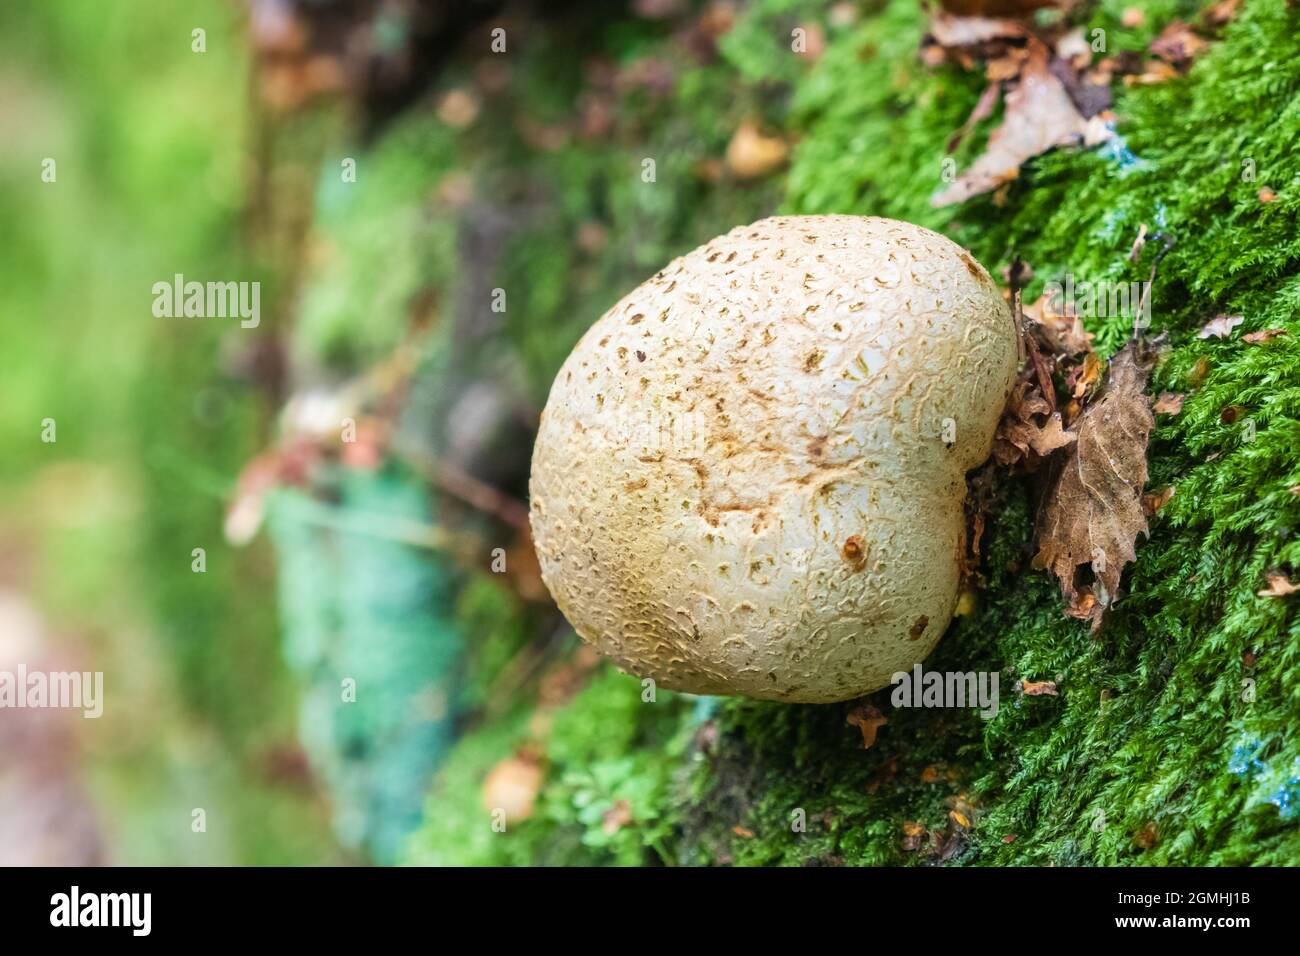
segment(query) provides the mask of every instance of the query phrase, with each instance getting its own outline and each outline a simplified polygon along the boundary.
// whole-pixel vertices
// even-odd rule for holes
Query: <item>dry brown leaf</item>
[[[1205,23],[1215,27],[1222,26],[1236,19],[1240,6],[1241,0],[1220,0],[1203,13],[1202,18]]]
[[[1155,846],[1158,841],[1158,832],[1154,822],[1148,822],[1134,837],[1134,842],[1140,847],[1144,849],[1149,849]]]
[[[544,773],[540,762],[525,754],[508,757],[497,764],[484,781],[482,792],[483,805],[491,812],[503,809],[507,821],[512,824],[524,821],[532,816]]]
[[[612,835],[616,833],[633,820],[630,803],[626,800],[620,799],[602,815],[602,831],[607,835]]]
[[[1052,570],[1059,580],[1069,616],[1091,621],[1094,632],[1117,593],[1123,566],[1136,558],[1135,539],[1148,529],[1140,498],[1147,478],[1146,449],[1155,419],[1144,391],[1154,356],[1137,342],[1131,342],[1111,360],[1104,395],[1085,409],[1073,429],[1078,440],[1059,457],[1037,517],[1038,551],[1034,565]],[[1090,585],[1080,580],[1080,568],[1091,567],[1094,581]]]
[[[986,79],[991,83],[998,83],[1014,79],[1019,76],[1028,53],[1024,48],[1012,47],[1004,55],[993,58],[988,61],[985,68]],[[992,111],[991,106],[986,115],[991,115]],[[996,105],[996,97],[993,104]]]
[[[1091,63],[1092,55],[1092,48],[1085,36],[1084,27],[1077,27],[1060,37],[1055,44],[1057,56],[1068,63],[1076,70],[1083,70]]]
[[[1159,84],[1175,78],[1180,75],[1175,67],[1163,61],[1156,59],[1152,59],[1143,64],[1141,71],[1124,76],[1124,82],[1126,86]]]
[[[1069,369],[1066,379],[1067,386],[1072,397],[1076,399],[1083,399],[1092,391],[1099,382],[1103,368],[1100,360],[1095,353],[1090,351],[1085,354],[1083,362]]]
[[[977,102],[971,113],[961,127],[950,138],[947,145],[947,152],[952,153],[969,132],[978,124],[992,115],[999,99],[1000,87],[996,82],[990,82]],[[994,80],[990,75],[989,80]]]
[[[1209,46],[1208,42],[1194,33],[1189,25],[1181,21],[1176,20],[1169,23],[1148,48],[1151,54],[1175,67],[1183,67]]]
[[[1022,17],[1031,14],[1037,9],[1058,5],[1058,0],[941,0],[942,7],[948,12],[964,17]]]
[[[1205,324],[1198,334],[1198,339],[1207,339],[1214,337],[1225,339],[1229,337],[1234,329],[1244,322],[1244,317],[1239,315],[1231,315],[1221,314],[1212,319]]]
[[[869,749],[874,745],[879,727],[884,726],[888,722],[879,709],[871,704],[863,704],[853,709],[846,717],[846,724],[858,727],[863,737],[863,749]]]
[[[953,15],[941,10],[934,13],[929,23],[929,33],[940,46],[949,50],[977,46],[995,41],[1019,40],[1028,36],[1028,30],[1024,24],[1013,19],[997,18],[975,15]]]
[[[1054,412],[1035,382],[1023,376],[1014,387],[996,433],[993,454],[996,461],[1003,466],[1023,465],[1027,472],[1037,469],[1040,459],[1048,456],[1054,451],[1073,441],[1074,437],[1063,429],[1060,413]],[[1046,424],[1040,424],[1038,418],[1046,418]]]
[[[1077,436],[1064,430],[1062,423],[1061,413],[1057,412],[1050,417],[1046,426],[1030,435],[1029,439],[1031,448],[1042,457],[1046,457],[1056,450],[1070,444],[1075,441]]]
[[[1152,517],[1171,500],[1175,493],[1174,486],[1166,486],[1162,491],[1151,493],[1145,493],[1142,497],[1143,510],[1148,517]]]
[[[1055,681],[1031,681],[1025,680],[1021,682],[1022,692],[1027,696],[1059,696],[1058,687]]]
[[[993,190],[1017,177],[1024,162],[1054,147],[1082,141],[1087,131],[1087,122],[1076,108],[1061,81],[1050,72],[1048,49],[1040,42],[1031,38],[1028,48],[1029,53],[1019,79],[1006,95],[1003,122],[991,135],[984,153],[954,182],[931,199],[932,206],[939,207],[962,201]]]
[[[1152,409],[1154,413],[1176,415],[1180,414],[1186,397],[1184,393],[1161,392]]]
[[[1007,407],[1020,421],[1027,422],[1031,420],[1031,416],[1051,414],[1051,406],[1031,378],[1027,378],[1018,382],[1014,388]]]
[[[788,152],[788,145],[783,138],[764,135],[755,123],[747,120],[739,126],[727,147],[726,156],[727,166],[735,176],[741,179],[751,179],[760,177],[777,169],[785,162]]]
[[[1103,58],[1096,66],[1096,70],[1109,75],[1118,75],[1125,76],[1140,73],[1144,67],[1142,54],[1128,49]]]
[[[1258,591],[1257,595],[1261,597],[1274,598],[1285,597],[1300,591],[1300,584],[1292,583],[1287,575],[1278,569],[1266,573],[1267,588]]]
[[[996,506],[998,496],[994,478],[996,463],[991,461],[968,477],[965,505],[966,521],[966,537],[960,552],[960,577],[962,587],[953,616],[961,616],[974,610],[974,587],[982,586],[985,580],[979,570],[983,535],[987,517]]]
[[[1262,330],[1247,334],[1243,336],[1243,341],[1252,344],[1256,344],[1268,341],[1280,336],[1288,335],[1288,330],[1280,328]]]
[[[1045,291],[1036,302],[1023,308],[1025,316],[1037,322],[1042,332],[1043,339],[1053,353],[1062,356],[1070,356],[1091,353],[1094,336],[1086,331],[1080,317],[1067,302],[1064,311],[1058,312],[1052,296]]]

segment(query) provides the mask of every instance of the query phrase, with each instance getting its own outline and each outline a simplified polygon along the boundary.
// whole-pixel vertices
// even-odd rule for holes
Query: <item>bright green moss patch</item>
[[[643,702],[640,682],[603,665],[588,685],[557,713],[518,708],[502,719],[487,722],[466,737],[436,777],[426,808],[426,824],[411,843],[409,861],[418,865],[632,865],[670,862],[675,816],[671,794],[674,780],[682,776],[682,757],[693,732],[684,700],[661,691],[654,702]],[[494,767],[524,748],[538,751],[547,776],[530,818],[519,822],[505,818],[505,830],[494,829],[493,808],[486,804],[483,783]]]

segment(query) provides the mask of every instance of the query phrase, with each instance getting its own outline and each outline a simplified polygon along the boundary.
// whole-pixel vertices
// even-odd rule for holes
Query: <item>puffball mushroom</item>
[[[957,599],[964,534],[965,473],[985,461],[1017,368],[1017,334],[1009,308],[987,272],[963,248],[930,230],[880,217],[780,216],[735,229],[669,264],[602,316],[574,348],[553,383],[536,438],[530,480],[531,524],[544,582],[574,629],[622,669],[669,689],[797,702],[832,703],[877,690],[924,658],[947,628]]]

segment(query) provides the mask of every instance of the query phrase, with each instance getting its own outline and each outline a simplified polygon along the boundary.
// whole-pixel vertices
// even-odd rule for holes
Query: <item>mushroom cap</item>
[[[987,272],[961,247],[933,231],[886,218],[837,216],[774,217],[732,230],[669,264],[604,314],[573,349],[553,384],[536,439],[530,484],[532,530],[545,584],[576,631],[625,670],[665,688],[701,694],[735,694],[791,702],[833,702],[871,693],[924,658],[945,631],[957,600],[964,535],[965,473],[985,460],[1017,368],[1017,335],[1009,308]]]

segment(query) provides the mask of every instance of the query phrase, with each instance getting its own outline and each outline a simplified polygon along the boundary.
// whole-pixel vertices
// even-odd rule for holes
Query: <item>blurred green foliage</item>
[[[209,0],[183,5],[150,2],[111,8],[90,0],[0,6],[0,240],[6,252],[0,262],[0,356],[4,357],[5,402],[0,403],[0,524],[7,566],[15,566],[57,631],[87,649],[96,668],[105,670],[106,714],[81,736],[113,863],[292,863],[336,860],[322,805],[292,772],[285,778],[275,755],[293,748],[294,689],[280,658],[267,549],[231,550],[222,538],[223,494],[264,436],[270,408],[244,383],[233,380],[225,356],[268,332],[273,277],[251,262],[240,229],[249,128],[246,42],[232,5]],[[263,280],[263,325],[259,334],[216,320],[154,318],[151,286],[180,272],[191,279]],[[193,807],[207,810],[208,833],[191,833]],[[207,53],[191,53],[191,29],[207,30]],[[56,420],[57,443],[41,443],[41,421]],[[206,573],[191,572],[192,549],[206,549]],[[55,159],[56,181],[42,182],[42,160]]]

